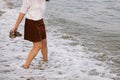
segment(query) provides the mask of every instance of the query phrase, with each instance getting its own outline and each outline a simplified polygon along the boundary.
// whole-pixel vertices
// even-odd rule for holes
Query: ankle
[[[43,60],[44,62],[48,62],[48,60]]]
[[[28,69],[29,67],[30,66],[23,65],[24,69]]]

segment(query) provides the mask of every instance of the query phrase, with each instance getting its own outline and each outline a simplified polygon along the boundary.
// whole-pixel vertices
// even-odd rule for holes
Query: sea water
[[[59,31],[64,34],[67,34],[60,37],[64,39],[69,39],[73,40],[73,43],[68,44],[74,46],[80,45],[84,46],[84,49],[88,52],[85,52],[91,55],[91,57],[96,59],[97,60],[101,61],[109,66],[110,71],[111,69],[110,73],[114,73],[117,74],[118,78],[120,75],[120,0],[55,0],[50,2],[52,3],[50,4],[48,4],[48,14],[50,14],[50,21],[47,21],[51,23],[51,24],[60,25],[62,29],[60,30]],[[90,53],[89,52],[89,51],[93,51]],[[120,79],[116,79],[114,80],[118,80]]]
[[[60,39],[56,40],[58,41],[60,45],[64,46],[68,45],[70,49],[80,51],[78,50],[82,50],[80,48],[76,49],[71,49],[77,46],[82,46],[85,54],[84,53],[84,58],[85,56],[89,59],[87,60],[92,59],[96,61],[95,65],[98,66],[102,66],[107,65],[106,69],[110,70],[109,71],[109,72],[100,73],[99,71],[100,69],[96,67],[98,71],[97,73],[96,69],[86,70],[81,70],[81,71],[86,73],[91,76],[100,75],[100,77],[106,77],[115,80],[120,80],[120,34],[120,0],[51,0],[51,1],[47,3],[46,17],[45,15],[47,25],[48,27],[48,31],[49,33],[49,28],[54,31],[53,38],[54,39],[55,38],[54,36],[59,36]],[[0,7],[3,8],[7,8],[12,9],[19,8],[21,4],[21,1],[11,0],[5,0],[2,5],[2,0],[1,0]],[[5,12],[4,10],[0,10],[0,15],[4,14]],[[72,77],[74,78],[70,78],[71,80],[75,80],[76,78]],[[97,60],[99,63],[99,60],[102,64],[97,63]],[[74,57],[79,59],[79,57],[72,56]],[[117,76],[112,76],[112,74],[114,74]],[[3,42],[5,42],[1,39],[0,41]],[[82,63],[86,63],[88,61],[86,61]],[[1,31],[0,33],[3,34]],[[56,29],[55,31],[53,30]],[[49,39],[49,34],[48,37]],[[2,38],[4,37],[3,35]],[[68,40],[67,42],[65,41]],[[85,80],[87,79],[82,79]],[[97,80],[99,79],[94,79]],[[0,25],[0,27],[2,29],[1,27]],[[70,39],[70,43],[69,41]]]

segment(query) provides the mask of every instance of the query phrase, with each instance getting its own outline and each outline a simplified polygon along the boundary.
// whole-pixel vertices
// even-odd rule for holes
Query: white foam
[[[0,0],[0,9],[4,9],[8,7],[6,5],[4,1],[4,0]]]
[[[2,16],[0,18],[0,39],[1,37],[0,41],[4,41],[2,42],[0,42],[1,47],[3,47],[2,52],[3,53],[4,53],[2,58],[0,59],[1,61],[5,59],[7,60],[7,62],[3,62],[0,64],[4,66],[6,64],[10,65],[9,68],[14,68],[14,72],[13,70],[9,71],[11,72],[5,73],[6,72],[0,73],[0,78],[5,78],[5,80],[15,80],[13,79],[20,80],[25,80],[32,77],[33,79],[34,80],[45,80],[43,79],[50,80],[112,80],[109,75],[111,75],[109,72],[109,70],[106,65],[102,66],[104,65],[99,66],[95,64],[103,64],[102,62],[96,61],[89,58],[89,55],[84,52],[83,47],[79,45],[77,46],[71,46],[66,43],[71,42],[73,41],[69,40],[66,40],[61,38],[62,33],[58,33],[60,32],[56,30],[59,29],[56,27],[55,29],[55,25],[49,26],[46,27],[48,31],[48,39],[49,57],[49,68],[46,68],[48,69],[42,71],[42,70],[35,69],[35,70],[31,68],[27,70],[25,70],[20,67],[26,59],[27,55],[29,51],[32,47],[32,45],[30,42],[22,40],[24,39],[22,38],[16,38],[15,40],[11,41],[8,36],[9,31],[12,27],[13,26],[18,15],[19,9],[6,9],[6,13]],[[35,66],[33,65],[39,64],[35,62],[39,62],[41,55],[42,54],[38,54],[38,56],[36,56],[37,59],[33,61],[32,65]],[[20,27],[19,31],[23,32],[23,24],[24,26],[23,22]],[[99,74],[90,75],[91,72],[94,71]],[[105,76],[104,77],[101,75],[105,74]],[[50,20],[49,17],[48,19]],[[56,32],[54,32],[55,30]],[[57,34],[55,33],[57,32]],[[1,54],[0,56],[1,58]]]

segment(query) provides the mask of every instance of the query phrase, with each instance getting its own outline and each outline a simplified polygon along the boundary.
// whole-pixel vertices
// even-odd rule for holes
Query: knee
[[[35,43],[34,45],[34,49],[40,50],[42,48],[42,44],[40,43]]]
[[[42,47],[48,46],[47,45],[47,40],[45,38],[42,42]]]
[[[34,46],[35,49],[39,50],[43,47],[39,45],[38,46]]]

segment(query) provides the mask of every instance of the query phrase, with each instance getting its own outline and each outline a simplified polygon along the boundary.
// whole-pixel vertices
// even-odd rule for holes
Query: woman
[[[18,27],[21,22],[26,14],[25,26],[24,35],[24,39],[33,42],[33,47],[31,51],[30,51],[27,59],[26,60],[25,64],[22,66],[26,69],[28,69],[32,61],[38,53],[40,49],[41,49],[41,50],[43,57],[43,63],[40,67],[40,69],[44,69],[46,64],[47,64],[48,60],[47,42],[46,37],[46,32],[44,23],[43,19],[45,10],[46,2],[47,1],[49,0],[23,0],[23,2],[19,16],[13,28],[12,27],[12,32],[17,32]]]

